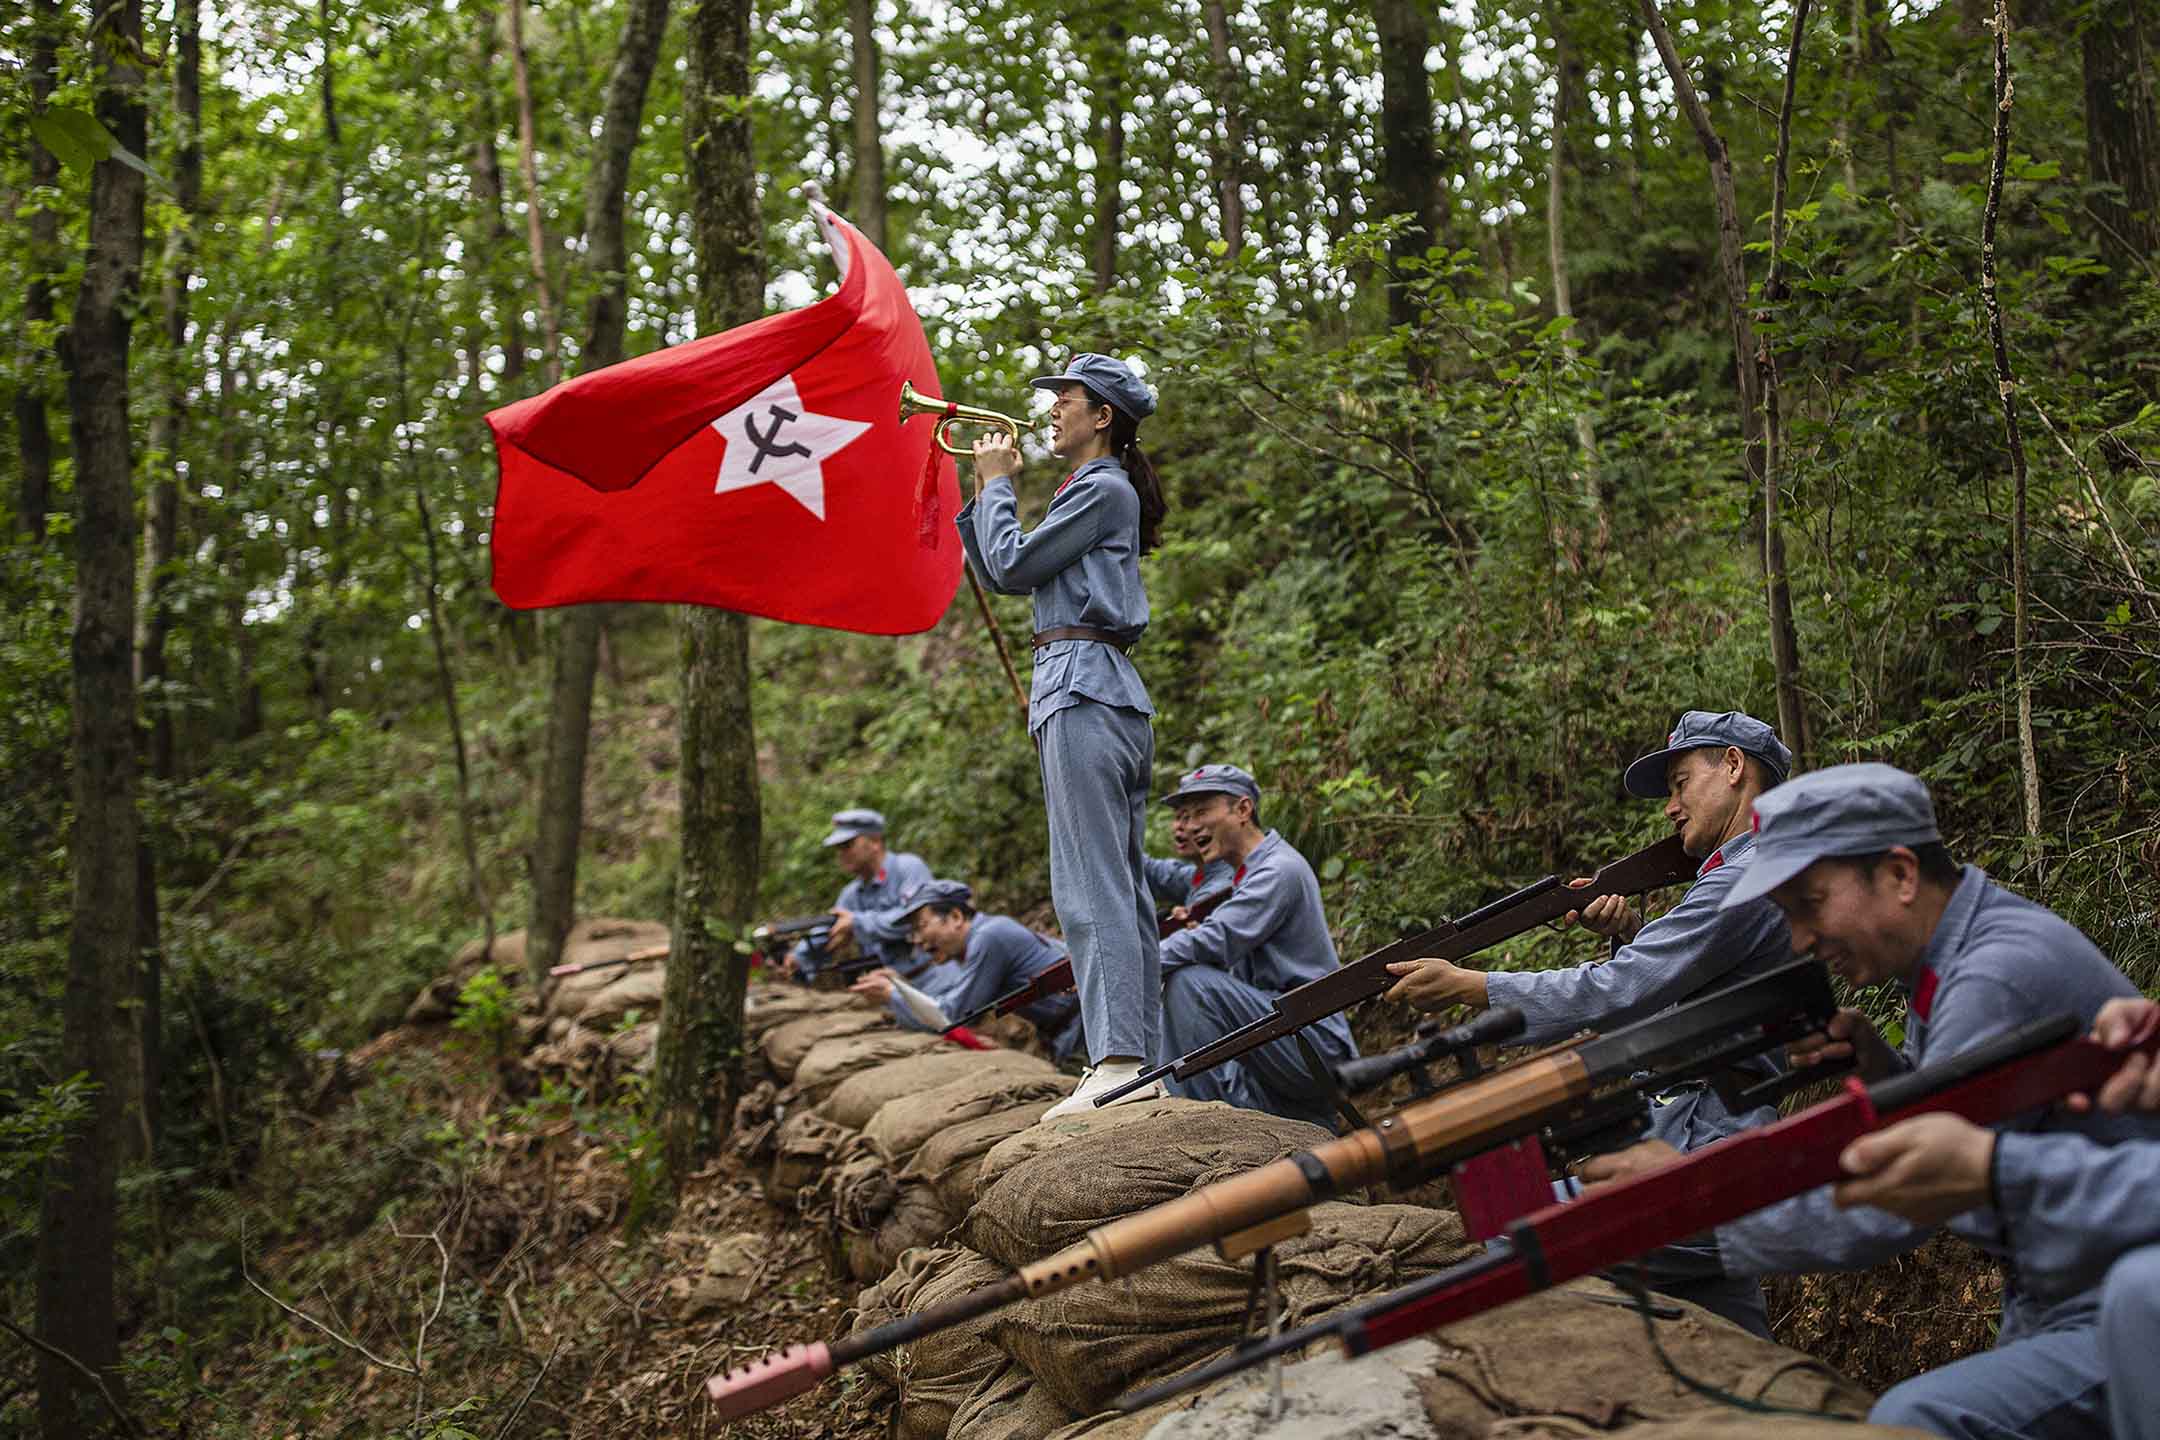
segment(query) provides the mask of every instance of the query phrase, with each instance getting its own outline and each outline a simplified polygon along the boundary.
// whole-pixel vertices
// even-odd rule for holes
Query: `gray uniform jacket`
[[[917,886],[933,878],[930,869],[920,857],[907,852],[889,852],[882,868],[871,880],[851,879],[838,895],[834,908],[853,912],[857,950],[866,958],[875,955],[903,974],[918,967],[907,923],[899,919],[898,908],[902,899]],[[794,953],[800,974],[806,959],[807,948],[799,943]]]
[[[1118,460],[1101,456],[1081,466],[1061,485],[1041,523],[1032,532],[1022,532],[1010,479],[988,481],[956,517],[963,548],[981,581],[1001,594],[1032,594],[1035,631],[1075,624],[1112,631],[1129,645],[1146,629],[1150,611],[1139,571],[1139,499]],[[1139,674],[1125,654],[1113,646],[1074,639],[1052,643],[1035,652],[1029,711],[1031,733],[1057,712],[1086,699],[1152,716],[1153,708]]]
[[[1945,1061],[2024,1022],[2067,1011],[2088,1027],[2105,1000],[2136,994],[2134,987],[2082,933],[2050,911],[1991,882],[1980,869],[1968,865],[1906,990],[1907,1010],[1899,1063],[1905,1069]],[[2051,1109],[1997,1127],[2012,1132],[1999,1191],[2008,1214],[1988,1207],[1955,1217],[1947,1227],[2006,1262],[2001,1339],[2005,1341],[2095,1307],[2093,1245],[2116,1242],[2117,1236],[2078,1233],[2144,1206],[2143,1233],[2152,1234],[2150,1189],[2131,1195],[2106,1192],[2108,1174],[2071,1171],[2133,1140],[2160,1141],[2160,1116],[2075,1115]],[[1718,1228],[1718,1242],[1727,1274],[1865,1268],[1916,1247],[1934,1231],[1873,1208],[1838,1209],[1827,1185]],[[2124,1148],[2121,1162],[2134,1169],[2138,1158]]]
[[[954,963],[933,965],[916,985],[934,997],[951,1021],[958,1021],[1036,977],[1068,956],[1063,942],[1044,937],[1004,915],[978,914],[972,922],[963,955]],[[1061,1056],[1065,1047],[1056,1044],[1069,1026],[1077,1033],[1078,996],[1072,990],[1025,1005],[1018,1013],[1035,1025],[1042,1038]],[[927,1029],[895,996],[888,1006],[903,1028]]]
[[[1189,907],[1227,891],[1231,885],[1233,866],[1221,859],[1198,864],[1180,859],[1143,857],[1143,871],[1153,898],[1160,904]]]
[[[1233,874],[1233,891],[1197,926],[1179,931],[1160,943],[1163,976],[1186,964],[1212,965],[1263,991],[1280,994],[1339,968],[1339,959],[1327,927],[1316,876],[1305,858],[1272,829]],[[1346,1015],[1339,1013],[1309,1026],[1304,1032],[1329,1060],[1356,1055]]]
[[[1540,972],[1490,972],[1487,977],[1488,1004],[1521,1010],[1528,1024],[1520,1043],[1542,1045],[1562,1039],[1583,1028],[1612,1029],[1644,1018],[1710,990],[1751,978],[1794,960],[1789,931],[1781,914],[1768,898],[1721,911],[1720,906],[1752,849],[1755,837],[1748,832],[1727,841],[1702,862],[1694,882],[1674,909],[1644,925],[1634,938],[1605,961]]]

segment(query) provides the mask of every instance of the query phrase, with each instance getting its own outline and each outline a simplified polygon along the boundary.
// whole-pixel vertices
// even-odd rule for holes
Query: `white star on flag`
[[[823,462],[874,427],[869,423],[808,412],[800,399],[791,376],[784,376],[752,399],[710,423],[726,444],[713,493],[717,494],[769,483],[776,485],[819,519],[825,519]]]

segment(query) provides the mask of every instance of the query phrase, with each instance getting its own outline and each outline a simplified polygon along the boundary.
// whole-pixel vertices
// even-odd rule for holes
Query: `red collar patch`
[[[1915,986],[1911,1007],[1914,1014],[1924,1023],[1930,1019],[1933,1004],[1939,985],[1939,976],[1932,967],[1923,967],[1920,977]]]
[[[1726,863],[1721,846],[1703,864],[1698,873],[1698,878],[1706,876]]]
[[[882,885],[887,882],[887,872],[885,867],[881,866],[877,873],[875,883]]]
[[[1233,875],[1232,883],[1234,887],[1241,882],[1243,877],[1246,872],[1246,865],[1240,864],[1236,869]]]
[[[1205,865],[1195,866],[1192,878],[1190,888],[1196,890],[1201,886],[1205,871]]]
[[[1063,481],[1061,481],[1054,493],[1054,498],[1058,495],[1062,495],[1063,491],[1068,487],[1077,476],[1077,470],[1068,474]]]

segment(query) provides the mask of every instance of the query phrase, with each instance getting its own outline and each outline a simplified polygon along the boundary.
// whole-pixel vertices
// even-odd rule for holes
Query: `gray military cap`
[[[962,882],[940,879],[931,879],[915,886],[902,898],[897,919],[905,920],[927,906],[933,905],[974,907],[971,888]]]
[[[1735,747],[1761,761],[1770,773],[1771,784],[1781,784],[1790,772],[1792,755],[1769,725],[1739,711],[1717,713],[1689,710],[1680,717],[1663,748],[1642,756],[1629,765],[1622,779],[1627,792],[1641,798],[1661,798],[1670,794],[1666,779],[1666,768],[1674,756],[1693,749]]]
[[[1136,421],[1155,413],[1156,402],[1148,388],[1130,367],[1115,358],[1093,353],[1079,353],[1070,358],[1062,374],[1032,379],[1032,387],[1054,391],[1067,384],[1081,383]]]
[[[1918,778],[1895,767],[1873,762],[1840,765],[1812,772],[1764,793],[1755,803],[1753,821],[1757,839],[1721,908],[1729,908],[1769,893],[1820,859],[1872,855],[1897,847],[1915,848],[1942,839],[1928,790]]]
[[[1181,775],[1177,787],[1160,802],[1168,805],[1186,797],[1209,794],[1224,794],[1244,797],[1258,805],[1260,794],[1257,782],[1250,773],[1239,767],[1227,764],[1208,764]]]
[[[836,847],[862,835],[882,835],[886,827],[885,820],[881,813],[868,809],[848,809],[836,813],[830,818],[834,828],[821,843],[826,847]]]

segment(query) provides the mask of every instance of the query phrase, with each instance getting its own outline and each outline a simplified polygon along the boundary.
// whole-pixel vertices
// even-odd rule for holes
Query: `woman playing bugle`
[[[1156,921],[1142,866],[1145,819],[1153,765],[1152,704],[1126,652],[1146,629],[1149,611],[1137,561],[1156,545],[1166,506],[1159,478],[1136,442],[1137,426],[1156,404],[1132,369],[1105,355],[1079,354],[1058,374],[1031,382],[1053,393],[1051,450],[1070,466],[1039,526],[1022,532],[1012,482],[1022,460],[1009,435],[991,432],[973,443],[978,494],[956,517],[964,547],[983,583],[1002,594],[1032,594],[1035,654],[1028,724],[1037,743],[1048,815],[1053,903],[1073,961],[1090,1064],[1079,1088],[1044,1117],[1091,1110],[1096,1097],[1133,1078],[1157,1046],[1161,998]],[[1137,1102],[1163,1093],[1159,1083],[1126,1097]]]

